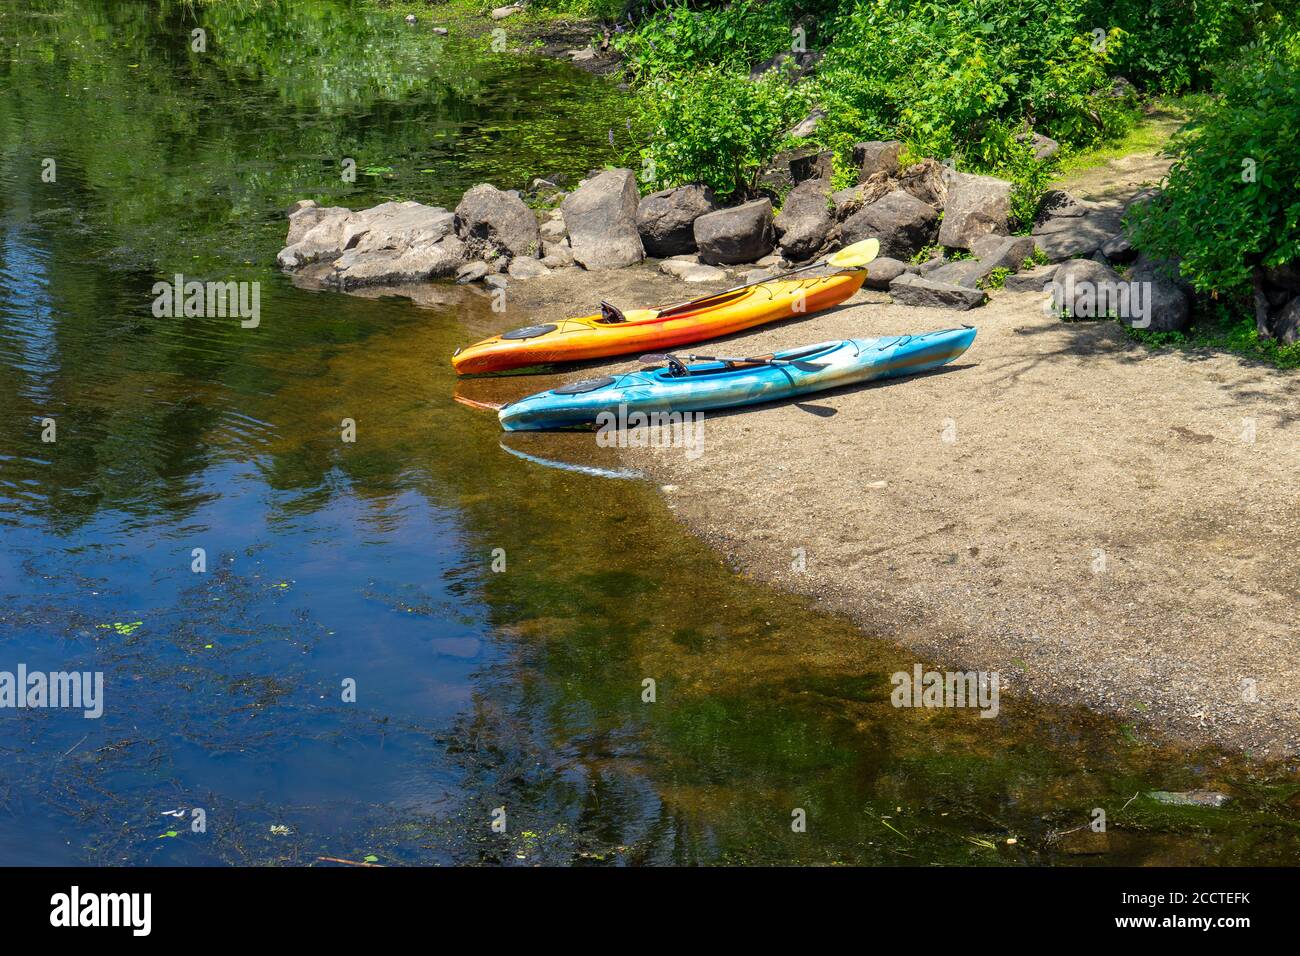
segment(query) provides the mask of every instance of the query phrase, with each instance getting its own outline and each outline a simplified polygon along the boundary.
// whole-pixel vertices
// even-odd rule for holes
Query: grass
[[[1116,139],[1093,148],[1063,156],[1060,163],[1060,179],[1065,179],[1084,171],[1104,166],[1115,160],[1137,153],[1157,154],[1187,119],[1193,103],[1202,93],[1184,96],[1152,99],[1143,105],[1141,118],[1127,133]]]
[[[1209,350],[1230,352],[1251,360],[1265,363],[1281,369],[1293,370],[1300,369],[1300,344],[1283,345],[1273,340],[1261,339],[1257,336],[1253,317],[1243,316],[1235,319],[1227,318],[1195,325],[1184,332],[1154,332],[1125,328],[1130,337],[1152,349],[1171,348],[1183,351]]]

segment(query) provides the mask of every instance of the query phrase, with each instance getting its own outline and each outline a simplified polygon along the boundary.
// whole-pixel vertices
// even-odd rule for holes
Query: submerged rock
[[[1155,791],[1146,794],[1150,798],[1159,803],[1176,806],[1195,806],[1216,808],[1221,807],[1230,802],[1231,798],[1227,795],[1219,792],[1203,790],[1194,790],[1181,792]]]

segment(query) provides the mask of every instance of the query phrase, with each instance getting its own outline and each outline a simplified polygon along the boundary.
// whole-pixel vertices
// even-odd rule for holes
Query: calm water
[[[453,288],[431,306],[300,291],[268,266],[284,236],[283,208],[300,196],[358,206],[393,197],[449,203],[476,180],[515,188],[543,169],[574,173],[617,159],[623,106],[617,90],[559,64],[493,55],[340,2],[234,3],[196,13],[182,4],[85,1],[6,5],[0,26],[0,670],[103,670],[107,697],[102,720],[63,710],[0,711],[0,864],[312,862],[323,856],[394,863],[1293,863],[1299,846],[1296,777],[1247,770],[1215,754],[1162,750],[1128,728],[1003,697],[1001,719],[894,710],[888,677],[913,659],[842,622],[745,582],[675,526],[653,487],[548,468],[504,451],[494,416],[457,403],[447,358],[455,346],[528,317],[494,314]],[[152,283],[180,270],[190,278],[262,281],[262,323],[152,317]],[[1196,787],[1229,790],[1236,802],[1219,811],[1161,807],[1135,793]],[[560,460],[588,456],[590,436],[539,437],[516,450]],[[1104,855],[1080,855],[1077,834],[1097,806],[1110,817]],[[205,810],[206,834],[166,812]],[[340,181],[340,157],[357,158],[358,182]],[[189,49],[196,26],[208,30],[207,53]],[[495,807],[506,807],[507,834],[490,831]],[[807,833],[791,832],[792,809],[807,811]],[[342,419],[357,421],[356,443],[339,440]],[[657,703],[641,702],[644,678],[657,680]],[[192,571],[193,549],[206,550],[207,572]],[[40,440],[45,418],[56,421],[57,442]],[[355,704],[340,699],[346,679],[356,682]],[[42,182],[45,159],[55,160],[56,181]]]

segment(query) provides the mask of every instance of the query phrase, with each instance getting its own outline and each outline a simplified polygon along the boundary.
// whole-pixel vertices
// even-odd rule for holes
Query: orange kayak
[[[491,372],[536,365],[651,352],[732,334],[765,323],[824,310],[848,299],[860,288],[868,273],[861,268],[813,278],[776,279],[741,289],[728,291],[673,307],[627,311],[621,321],[597,314],[509,331],[457,351],[451,361],[458,374]]]

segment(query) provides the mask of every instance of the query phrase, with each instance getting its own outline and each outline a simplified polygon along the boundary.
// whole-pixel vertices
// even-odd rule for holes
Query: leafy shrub
[[[1208,88],[1213,72],[1236,57],[1240,50],[1284,19],[1294,24],[1300,5],[1293,0],[1135,0],[1090,0],[1085,9],[1085,21],[1090,27],[1117,28],[1131,38],[1114,56],[1114,69],[1136,83],[1166,93]]]
[[[1182,270],[1200,292],[1230,293],[1247,287],[1255,264],[1278,265],[1300,257],[1300,36],[1293,35],[1283,40],[1255,45],[1215,86],[1219,96],[1197,107],[1188,128],[1174,138],[1169,151],[1176,157],[1163,194],[1131,213],[1130,231],[1135,246],[1157,257],[1182,256]]]
[[[653,176],[655,189],[697,181],[711,187],[719,198],[752,192],[762,169],[782,145],[783,133],[803,117],[808,105],[807,93],[775,74],[768,74],[753,83],[744,75],[714,67],[671,79],[660,78],[640,100],[642,126],[649,130],[650,140],[641,157]]]
[[[642,79],[675,75],[704,66],[727,67],[748,72],[750,67],[791,46],[792,11],[789,3],[740,0],[725,8],[693,8],[683,0],[651,17],[631,32],[620,31],[614,45],[626,58],[633,74]]]

